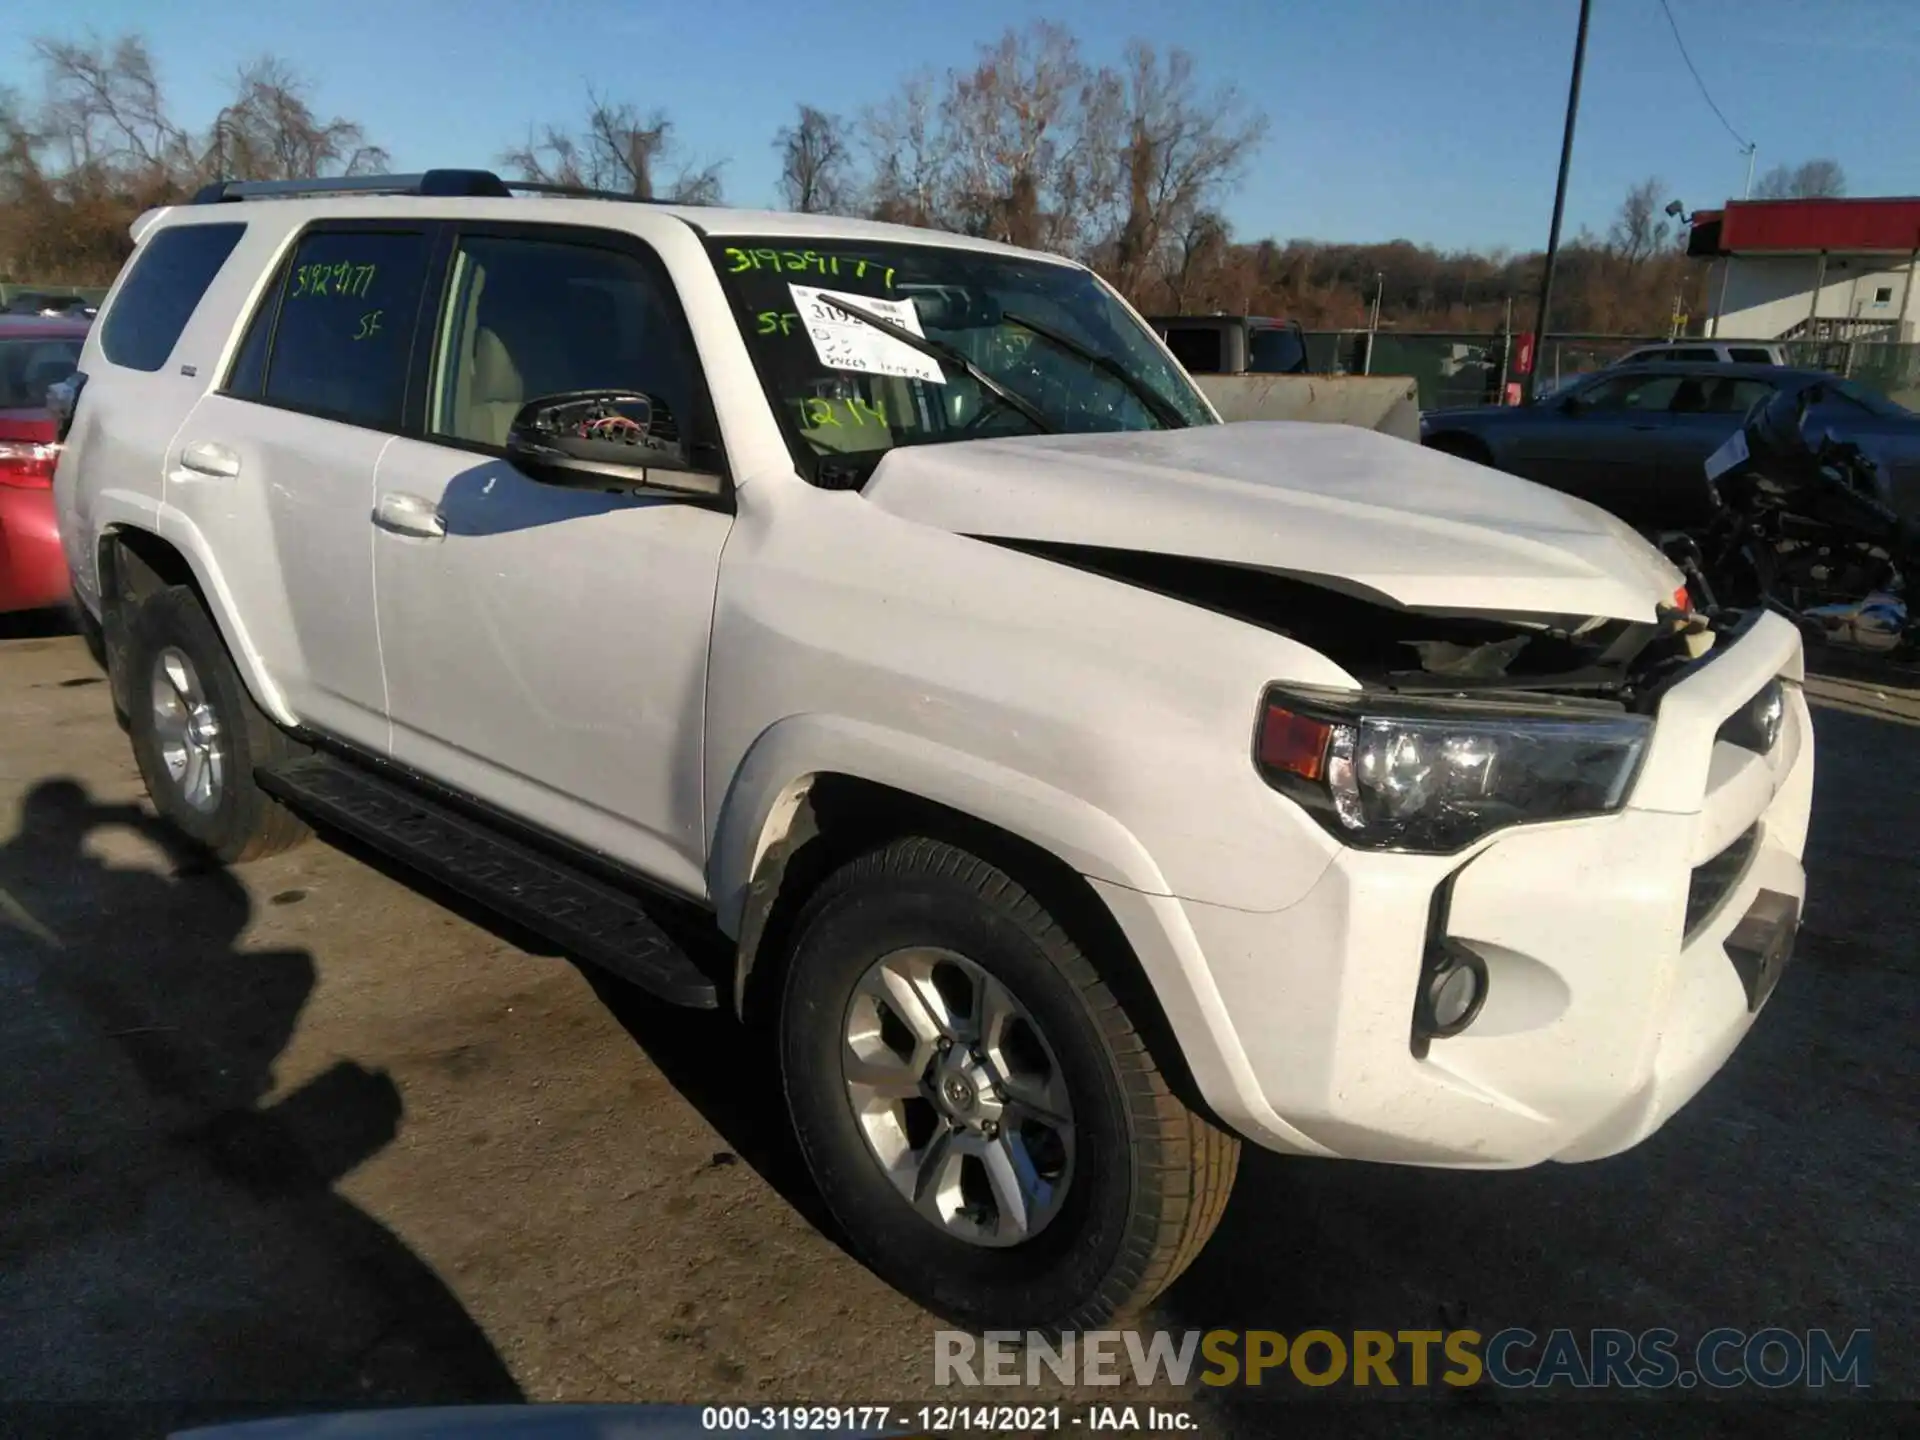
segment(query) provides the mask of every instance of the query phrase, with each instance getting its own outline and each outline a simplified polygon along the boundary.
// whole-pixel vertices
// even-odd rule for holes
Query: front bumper
[[[1221,1117],[1254,1141],[1278,1150],[1435,1165],[1496,1168],[1606,1156],[1643,1140],[1701,1088],[1744,1036],[1776,975],[1804,898],[1803,852],[1811,800],[1813,736],[1801,680],[1800,637],[1790,624],[1769,614],[1664,694],[1645,764],[1628,807],[1614,816],[1508,830],[1465,856],[1427,857],[1344,850],[1312,890],[1288,910],[1266,914],[1177,901],[1232,1033],[1218,1038],[1227,1063],[1195,1069]],[[1480,954],[1490,978],[1484,1010],[1465,1032],[1416,1052],[1411,1015],[1439,886],[1451,886],[1443,933]],[[1723,722],[1777,675],[1791,681],[1780,738],[1764,757],[1715,737]]]

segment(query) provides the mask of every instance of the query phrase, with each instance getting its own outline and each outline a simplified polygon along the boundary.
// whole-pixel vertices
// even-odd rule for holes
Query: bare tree
[[[47,100],[41,120],[40,139],[54,149],[60,168],[77,175],[103,166],[150,176],[182,163],[190,147],[185,131],[168,116],[150,50],[139,36],[125,36],[109,44],[90,34],[83,41],[37,39],[32,49],[45,77]]]
[[[858,127],[858,140],[869,167],[870,209],[875,218],[912,225],[931,226],[946,224],[945,196],[952,157],[950,139],[940,124],[934,78],[925,72],[909,77],[890,100],[863,111]]]
[[[642,200],[665,199],[684,204],[716,204],[720,201],[722,161],[698,167],[682,163],[668,179],[660,173],[674,151],[674,125],[664,111],[656,110],[643,117],[632,104],[607,102],[589,90],[587,125],[580,136],[552,124],[501,154],[498,161],[528,181],[591,188],[627,194]]]
[[[1224,217],[1211,210],[1195,210],[1179,226],[1169,247],[1163,281],[1174,310],[1183,313],[1205,302],[1231,257],[1231,229]]]
[[[307,86],[284,62],[269,56],[254,61],[239,74],[236,99],[216,116],[202,165],[214,177],[277,180],[314,178],[338,172],[345,175],[376,174],[388,169],[391,161],[385,149],[369,143],[362,125],[337,116],[324,122],[315,115],[306,98]]]
[[[1008,31],[994,44],[984,47],[975,68],[952,79],[941,109],[953,155],[953,204],[957,221],[970,232],[1020,245],[1064,249],[1076,239],[1087,198],[1082,174],[1084,101],[1093,76],[1080,58],[1076,39],[1060,26],[1040,21],[1024,31]]]
[[[781,160],[780,192],[787,208],[803,213],[839,213],[848,207],[854,187],[851,172],[852,150],[843,120],[809,105],[801,104],[795,124],[781,128],[773,145]]]
[[[1816,158],[1795,166],[1777,165],[1765,172],[1754,187],[1753,196],[1757,199],[1811,198],[1832,198],[1846,196],[1847,182],[1844,170],[1838,162],[1830,158]]]
[[[191,135],[171,114],[150,51],[136,35],[105,41],[91,35],[79,40],[42,39],[33,44],[45,98],[35,107],[10,92],[0,96],[0,274],[53,283],[95,283],[110,279],[130,250],[129,223],[145,208],[179,201],[212,175],[286,178],[381,169],[388,161],[357,124],[338,118],[322,121],[312,111],[303,81],[279,60],[258,60],[239,75],[234,96],[205,136]]]
[[[1198,87],[1192,56],[1178,48],[1160,56],[1150,44],[1137,40],[1128,47],[1124,72],[1119,81],[1121,122],[1124,127],[1124,213],[1114,250],[1115,280],[1124,289],[1132,289],[1162,250],[1219,190],[1232,181],[1265,136],[1266,117],[1249,109],[1231,87],[1203,95]]]
[[[1666,247],[1672,228],[1662,210],[1662,198],[1665,194],[1665,183],[1657,177],[1650,177],[1629,189],[1609,229],[1609,243],[1630,269],[1639,265]]]

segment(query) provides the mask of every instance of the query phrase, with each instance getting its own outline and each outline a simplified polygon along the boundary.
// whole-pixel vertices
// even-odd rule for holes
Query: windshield
[[[710,246],[761,378],[808,478],[855,484],[895,446],[1028,434],[1151,429],[1215,423],[1203,400],[1146,329],[1089,273],[1075,267],[956,248],[856,241],[827,241],[802,250],[782,249],[769,240],[726,236]],[[886,324],[891,334],[832,304],[834,297]]]

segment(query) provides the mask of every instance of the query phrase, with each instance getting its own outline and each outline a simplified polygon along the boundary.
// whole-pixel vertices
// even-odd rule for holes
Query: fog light
[[[1459,1034],[1471,1025],[1483,1006],[1488,986],[1487,972],[1482,958],[1464,946],[1443,941],[1430,952],[1416,1001],[1416,1032],[1430,1038],[1444,1038]]]

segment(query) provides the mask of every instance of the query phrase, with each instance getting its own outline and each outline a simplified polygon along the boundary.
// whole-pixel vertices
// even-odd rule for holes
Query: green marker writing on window
[[[353,338],[357,341],[366,339],[382,332],[381,321],[384,310],[375,310],[362,315],[359,321],[359,327]]]

